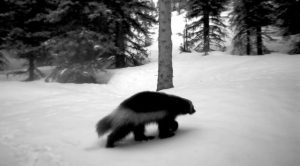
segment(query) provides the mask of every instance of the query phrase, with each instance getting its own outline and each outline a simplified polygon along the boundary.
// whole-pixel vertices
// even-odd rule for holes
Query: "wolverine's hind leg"
[[[106,147],[109,148],[115,147],[114,146],[115,142],[119,141],[120,140],[130,133],[133,129],[133,125],[129,124],[125,125],[118,127],[112,131],[112,133],[108,136],[107,141]]]
[[[142,124],[140,125],[135,126],[134,131],[134,139],[137,141],[144,141],[144,140],[146,141],[154,138],[154,136],[147,136],[144,134],[145,130],[145,125]]]

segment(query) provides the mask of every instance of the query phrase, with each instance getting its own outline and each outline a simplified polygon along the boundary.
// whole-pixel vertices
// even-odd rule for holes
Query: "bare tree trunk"
[[[122,24],[122,22],[118,22],[118,24],[116,28],[116,39],[115,43],[117,48],[118,48],[118,51],[115,58],[116,66],[118,68],[126,67],[125,66],[125,37],[124,28]]]
[[[256,33],[257,37],[256,35],[257,39],[256,41],[257,47],[257,54],[259,55],[263,55],[263,49],[262,51],[263,46],[262,37],[262,33],[261,26],[257,26],[256,29]]]
[[[251,54],[251,42],[250,37],[251,33],[250,35],[250,31],[248,28],[246,31],[246,41],[247,39],[246,43],[247,41],[246,46],[246,54],[249,55]]]
[[[210,47],[209,32],[209,11],[208,11],[204,8],[203,22],[203,26],[204,30],[203,28],[204,45],[203,47],[204,55],[208,55],[209,50],[210,52]]]
[[[29,76],[27,80],[27,81],[31,81],[35,80],[35,72],[34,74],[35,67],[34,62],[35,58],[34,55],[29,55],[28,59],[29,63],[28,72],[29,72]]]
[[[184,39],[184,45],[183,43],[184,47],[184,51],[186,52],[190,51],[188,49],[188,43],[186,42],[188,42],[187,38],[188,38],[187,23],[187,19],[185,19],[185,25],[183,37]]]
[[[158,74],[157,91],[164,89],[173,88],[173,76],[172,57],[172,46],[171,33],[172,35],[171,28],[171,0],[159,0],[159,51],[159,55]]]

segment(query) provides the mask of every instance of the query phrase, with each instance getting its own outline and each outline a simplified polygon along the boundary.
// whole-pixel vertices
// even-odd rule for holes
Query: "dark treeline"
[[[234,48],[233,53],[235,54],[244,55],[244,54],[248,55],[252,54],[257,55],[262,55],[270,51],[264,46],[263,42],[266,40],[273,40],[269,33],[278,34],[287,37],[290,35],[295,35],[300,34],[299,24],[297,22],[300,18],[300,13],[298,12],[300,8],[300,1],[296,0],[262,0],[258,1],[250,0],[237,0],[232,3],[233,9],[230,15],[231,26],[234,28],[235,35],[233,39],[233,44]],[[300,54],[299,45],[299,41],[295,43],[292,49],[289,53],[292,54]],[[268,30],[273,29],[271,32]]]
[[[157,8],[151,0],[66,0],[1,0],[0,5],[0,49],[14,50],[21,57],[29,60],[29,80],[33,80],[41,76],[40,71],[35,66],[35,62],[57,66],[46,80],[54,80],[60,82],[76,82],[75,72],[85,82],[95,82],[93,75],[96,70],[111,67],[119,68],[129,66],[141,65],[148,55],[146,47],[151,45],[150,30],[152,26],[157,23]],[[189,53],[193,49],[206,55],[213,50],[225,50],[224,42],[227,34],[226,28],[230,28],[234,31],[232,54],[243,55],[263,55],[269,51],[264,45],[265,40],[272,40],[269,29],[273,29],[273,33],[288,37],[292,36],[299,39],[300,29],[298,22],[300,18],[300,1],[296,0],[208,0],[204,1],[194,0],[173,0],[172,9],[186,13],[186,25],[182,35],[184,39],[181,51]],[[296,40],[289,54],[300,54],[300,40]],[[220,13],[230,10],[228,27],[224,23],[225,18]],[[0,65],[2,68],[5,64],[5,58],[1,56]]]
[[[185,1],[178,1],[176,6],[178,6],[187,11],[185,16],[190,23],[188,23],[183,33],[184,41],[181,51],[186,52],[190,52],[190,48],[194,48],[197,52],[204,52],[204,55],[207,55],[209,51],[216,50],[224,50],[224,39],[226,36],[226,27],[224,23],[224,17],[221,16],[221,12],[230,10],[229,17],[229,28],[233,29],[234,35],[232,40],[233,46],[232,54],[243,55],[262,55],[270,51],[262,44],[267,40],[273,40],[270,33],[281,35],[285,37],[290,37],[292,34],[297,39],[289,53],[292,54],[300,54],[300,39],[299,41],[300,28],[297,22],[300,18],[300,1],[296,0],[233,0],[208,0],[206,1],[190,0]]]
[[[130,65],[142,65],[144,59],[148,54],[145,48],[151,44],[150,31],[151,26],[157,22],[156,17],[156,9],[153,2],[148,0],[115,0],[111,1],[103,0],[33,0],[2,0],[0,3],[0,42],[1,48],[16,50],[19,56],[28,59],[30,64],[29,71],[30,75],[29,80],[33,80],[37,77],[35,70],[34,61],[38,59],[43,59],[57,68],[48,80],[60,78],[60,74],[65,73],[69,78],[68,74],[82,72],[91,74],[86,78],[91,82],[95,81],[92,78],[93,71],[103,67],[107,61],[111,61],[111,65],[118,68]],[[59,80],[62,82],[67,82],[67,80]],[[65,72],[67,68],[68,72]]]

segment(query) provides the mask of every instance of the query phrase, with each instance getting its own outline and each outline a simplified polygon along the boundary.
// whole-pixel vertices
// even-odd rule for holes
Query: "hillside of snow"
[[[233,56],[218,52],[205,57],[195,53],[191,54],[178,54],[174,56],[174,89],[165,90],[165,92],[182,96],[192,100],[197,111],[195,115],[178,117],[180,127],[176,136],[163,140],[157,139],[147,142],[135,143],[130,135],[114,149],[108,149],[104,148],[106,137],[98,139],[94,128],[96,122],[114,109],[121,101],[135,93],[144,90],[155,90],[157,75],[157,63],[155,59],[147,65],[111,71],[114,75],[109,83],[104,85],[86,84],[81,85],[71,84],[45,83],[43,81],[27,82],[12,81],[1,77],[0,86],[0,106],[1,110],[0,119],[0,166],[18,165],[23,166],[51,166],[112,165],[121,165],[125,163],[129,165],[187,165],[195,166],[200,164],[208,166],[218,165],[227,166],[238,165],[285,166],[297,166],[300,162],[300,111],[300,76],[300,56],[290,56],[282,54],[273,54],[262,56]],[[157,130],[154,125],[147,128],[148,134],[157,135]]]
[[[199,53],[183,54],[177,52],[182,38],[173,35],[173,53],[174,82],[175,88],[166,90],[164,92],[181,96],[192,100],[197,112],[192,115],[181,116],[177,119],[179,123],[179,129],[174,137],[166,139],[156,139],[146,142],[134,142],[131,134],[120,142],[116,148],[110,149],[105,148],[106,137],[96,138],[95,125],[99,119],[110,113],[123,100],[137,92],[156,89],[157,73],[157,45],[150,48],[151,56],[151,62],[143,66],[112,70],[108,71],[112,76],[108,84],[70,84],[46,83],[42,80],[31,82],[21,82],[18,77],[10,77],[8,80],[4,74],[0,74],[0,166],[97,166],[101,165],[162,166],[170,165],[175,166],[187,165],[192,166],[298,166],[300,162],[300,67],[300,55],[292,56],[280,53],[275,53],[262,56],[234,56],[221,52],[213,52],[208,56],[203,56]],[[147,135],[157,135],[157,125],[147,126]],[[176,29],[177,16],[173,20],[173,34],[180,32],[180,28]]]

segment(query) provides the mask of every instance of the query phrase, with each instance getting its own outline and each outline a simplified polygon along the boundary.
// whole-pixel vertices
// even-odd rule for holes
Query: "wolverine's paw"
[[[167,133],[159,134],[159,138],[162,139],[171,137],[175,135],[175,133],[171,132]]]
[[[155,138],[154,136],[143,136],[141,137],[135,137],[135,141],[146,141],[151,140]]]

